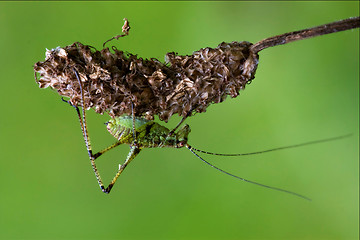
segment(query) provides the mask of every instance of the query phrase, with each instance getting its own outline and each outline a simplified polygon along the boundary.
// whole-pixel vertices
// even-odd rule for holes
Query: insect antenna
[[[249,180],[243,178],[230,173],[223,170],[217,167],[205,160],[196,153],[194,151],[195,149],[191,147],[191,146],[187,144],[186,147],[197,157],[202,161],[213,168],[221,172],[245,182],[251,183],[256,185],[270,189],[275,190],[286,193],[291,194],[309,201],[311,201],[311,199],[303,195],[294,192],[279,188],[266,185],[256,182]]]
[[[281,147],[273,148],[265,150],[258,151],[245,153],[232,154],[222,153],[215,153],[198,149],[191,147],[192,150],[206,154],[212,155],[223,156],[242,156],[260,154],[275,151],[292,148],[295,148],[303,146],[332,141],[339,140],[350,136],[353,134],[348,134],[344,135],[335,137],[317,140],[306,142],[298,144],[285,146]]]
[[[292,145],[281,147],[274,148],[266,150],[259,151],[246,153],[235,154],[231,154],[215,153],[202,150],[201,150],[194,148],[188,144],[186,146],[195,156],[208,165],[217,170],[228,175],[243,181],[254,184],[259,186],[278,191],[294,195],[301,198],[311,201],[311,199],[303,195],[294,192],[279,188],[266,185],[249,180],[243,178],[230,173],[223,170],[217,167],[205,160],[196,153],[195,151],[203,153],[212,155],[225,156],[239,156],[252,155],[270,152],[280,150],[299,147],[314,144],[320,143],[337,140],[345,138],[350,136],[353,134],[346,134],[348,135],[344,135],[336,137],[329,138],[318,140]]]

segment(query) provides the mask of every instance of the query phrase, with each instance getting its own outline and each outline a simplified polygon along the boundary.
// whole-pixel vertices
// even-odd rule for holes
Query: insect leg
[[[78,81],[81,93],[82,114],[82,116],[81,116],[79,108],[76,106],[74,106],[77,112],[81,127],[85,143],[87,149],[91,164],[97,180],[100,187],[103,192],[107,193],[95,163],[95,159],[105,152],[120,144],[120,143],[116,145],[116,143],[109,147],[107,150],[105,149],[94,155],[92,151],[90,140],[88,133],[86,121],[86,116],[84,104],[84,94],[82,84],[79,76],[78,73],[75,68],[73,69]]]
[[[119,145],[123,144],[123,142],[119,141],[118,141],[113,144],[100,151],[95,154],[92,155],[96,158],[94,159],[96,159],[106,152],[118,146]]]
[[[118,141],[113,144],[107,147],[93,155],[95,158],[96,159],[102,155],[104,153],[124,143],[120,141]],[[67,103],[76,109],[79,120],[81,127],[82,131],[84,131],[83,126],[82,118],[80,112],[80,111],[78,107],[71,104],[70,101],[66,101],[65,99],[61,98],[62,101]]]
[[[172,129],[169,133],[167,137],[168,137],[172,136],[179,126],[184,122],[187,117],[188,116],[184,117],[183,117],[179,123],[175,126],[176,127]]]
[[[73,69],[79,83],[80,90],[81,94],[81,101],[82,109],[81,113],[78,106],[72,105],[70,101],[67,101],[62,98],[62,101],[66,102],[72,106],[76,109],[81,128],[88,153],[92,167],[99,185],[101,189],[104,193],[109,193],[114,184],[119,176],[125,168],[129,162],[133,160],[140,151],[140,150],[136,145],[130,147],[130,151],[124,163],[125,164],[120,165],[119,169],[117,173],[107,188],[105,188],[102,180],[96,166],[95,161],[96,159],[106,152],[110,150],[123,143],[123,141],[119,141],[100,151],[94,154],[93,154],[91,146],[90,139],[87,128],[86,119],[86,115],[84,105],[84,95],[83,88],[78,72],[74,69]]]
[[[124,164],[120,165],[119,170],[107,188],[105,188],[102,180],[96,166],[95,161],[96,159],[106,152],[114,148],[123,143],[122,141],[118,141],[110,146],[94,154],[93,154],[91,149],[86,149],[88,150],[90,160],[97,180],[100,187],[103,192],[108,194],[115,183],[117,179],[122,172],[130,161],[132,161],[135,157],[140,151],[138,148],[134,147],[131,148],[127,158],[124,163]],[[83,125],[79,109],[76,105],[75,107],[82,127],[83,132],[87,131],[83,129],[83,126],[86,126],[86,121]],[[85,139],[85,137],[84,136],[85,142],[89,141],[89,138]],[[87,148],[91,145],[86,144]]]
[[[119,169],[115,176],[114,177],[111,182],[106,189],[102,190],[106,193],[110,193],[111,190],[117,179],[129,163],[138,155],[141,150],[141,149],[136,146],[130,146],[130,150],[127,157],[125,161],[122,165],[119,165]]]

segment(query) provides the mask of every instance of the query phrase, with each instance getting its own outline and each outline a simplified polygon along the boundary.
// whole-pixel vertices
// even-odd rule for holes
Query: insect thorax
[[[144,118],[135,117],[135,122],[131,116],[122,116],[120,117],[112,118],[107,124],[107,130],[117,139],[121,142],[129,145],[133,144],[134,140],[133,127],[133,123],[135,123],[135,127],[136,139],[137,143],[140,148],[167,147],[172,147],[179,148],[185,146],[187,142],[188,135],[191,131],[189,125],[185,125],[177,132],[169,136],[170,130],[167,128],[153,121],[148,120]]]

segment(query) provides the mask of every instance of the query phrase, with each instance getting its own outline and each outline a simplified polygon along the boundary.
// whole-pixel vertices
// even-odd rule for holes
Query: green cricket
[[[68,101],[61,99],[68,103],[76,109],[90,161],[100,188],[105,193],[109,193],[120,175],[131,161],[138,155],[143,148],[161,148],[165,147],[180,148],[186,147],[191,152],[202,161],[208,165],[221,172],[245,182],[251,183],[256,185],[294,195],[310,201],[311,199],[298,193],[248,180],[225,171],[215,166],[199,156],[196,152],[221,156],[239,156],[259,154],[279,150],[303,146],[323,142],[332,141],[350,136],[347,135],[319,140],[293,145],[254,152],[238,154],[230,154],[214,153],[197,149],[188,144],[188,136],[191,130],[187,123],[177,131],[176,130],[182,123],[184,119],[172,130],[169,129],[153,121],[140,117],[135,117],[134,112],[131,116],[125,115],[113,118],[106,123],[108,132],[117,139],[117,142],[102,150],[94,154],[91,146],[90,139],[87,128],[85,108],[81,112],[78,106],[74,106]],[[104,185],[96,165],[95,160],[105,153],[122,144],[129,144],[130,150],[123,164],[120,164],[117,172],[107,187]],[[81,102],[83,105],[84,94],[82,84],[79,76],[76,70],[74,69],[80,88],[82,98]]]

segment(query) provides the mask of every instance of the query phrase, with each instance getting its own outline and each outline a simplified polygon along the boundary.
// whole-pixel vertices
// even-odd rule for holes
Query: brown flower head
[[[41,88],[50,87],[58,91],[60,95],[68,97],[73,105],[82,106],[80,86],[75,74],[75,69],[80,77],[84,93],[84,105],[86,109],[92,108],[99,113],[107,112],[111,117],[132,113],[132,105],[133,103],[135,116],[143,116],[149,119],[153,119],[154,115],[158,115],[161,120],[167,121],[174,113],[184,117],[190,116],[196,112],[204,112],[211,103],[218,103],[224,101],[227,95],[234,97],[238,96],[240,90],[245,88],[246,84],[253,79],[258,63],[258,55],[250,51],[251,42],[242,42],[222,43],[216,48],[203,48],[190,55],[180,56],[172,52],[166,55],[169,64],[164,64],[156,59],[143,59],[131,54],[126,54],[113,47],[113,53],[107,47],[99,51],[89,46],[77,42],[69,46],[46,51],[46,58],[44,62],[37,62],[34,67],[37,82]]]

